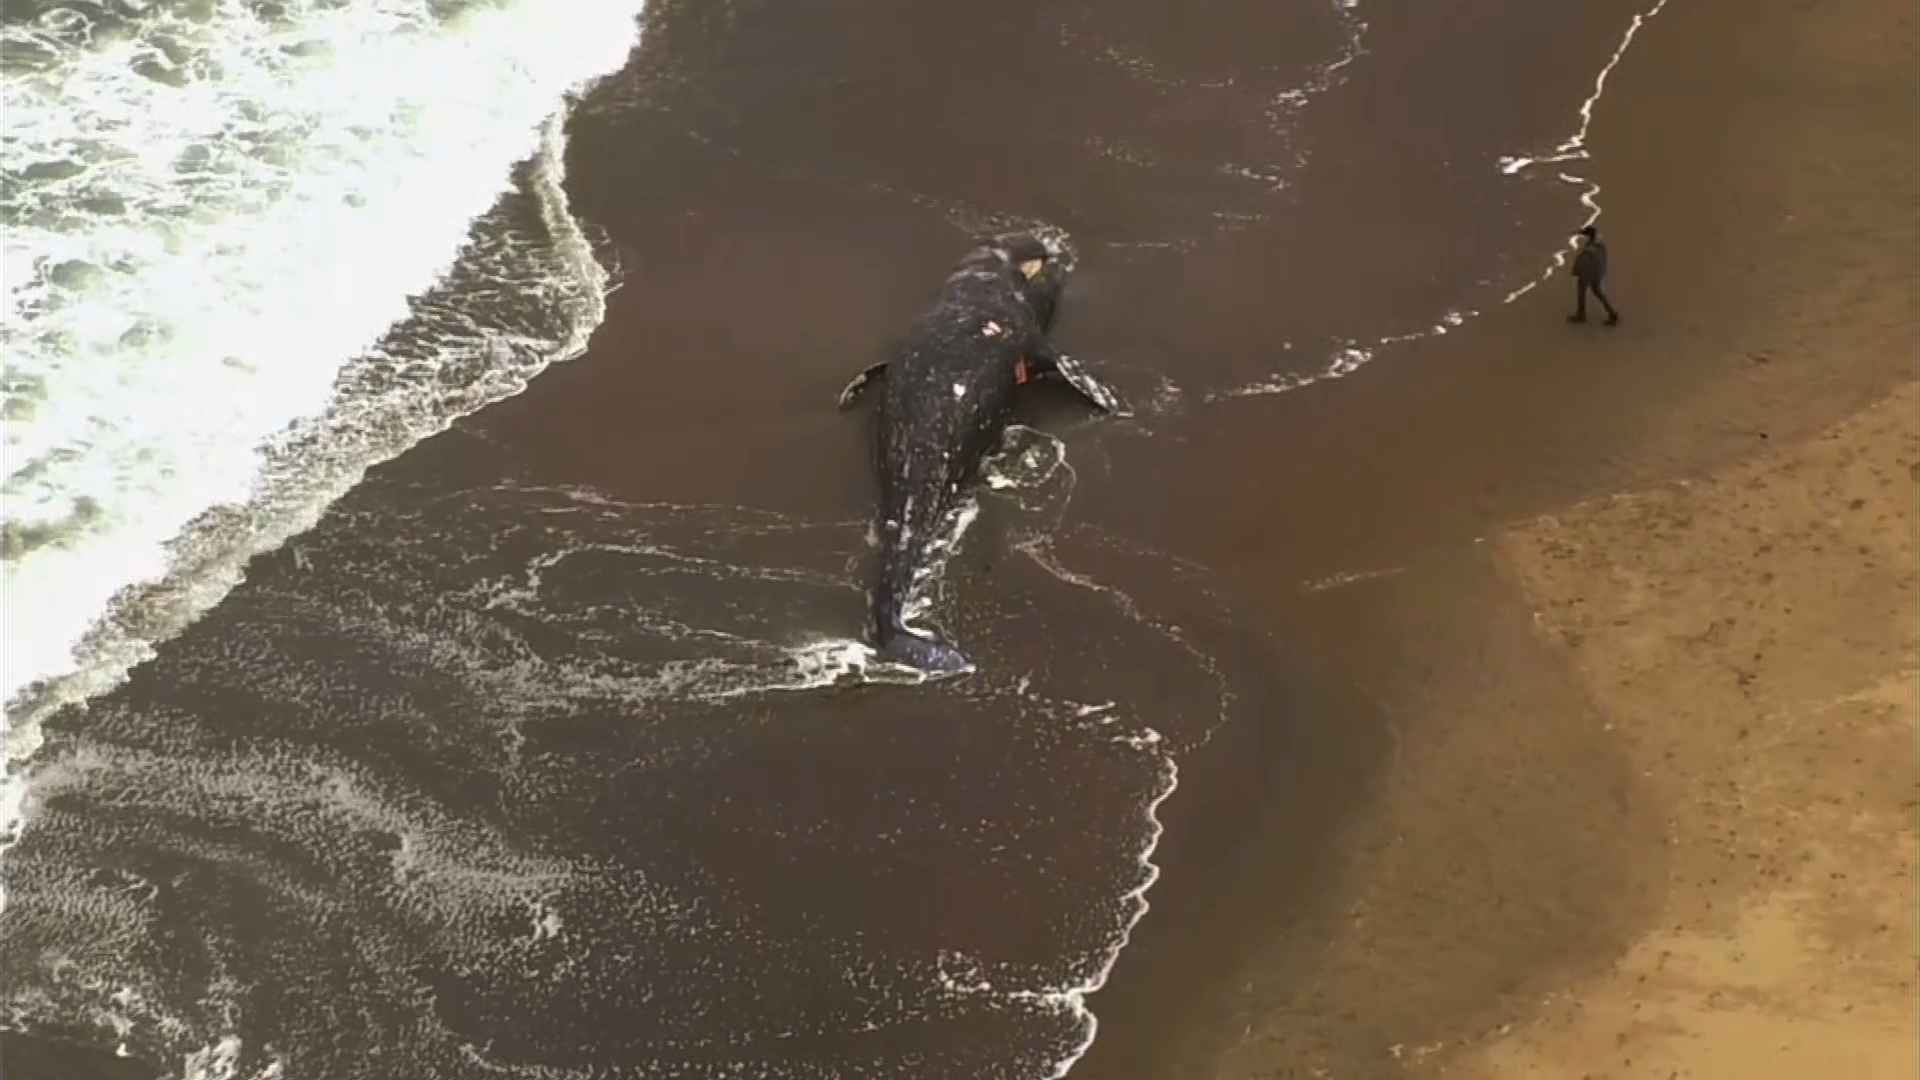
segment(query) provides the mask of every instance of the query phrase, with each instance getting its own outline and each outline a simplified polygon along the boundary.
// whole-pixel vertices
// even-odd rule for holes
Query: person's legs
[[[1589,285],[1583,280],[1576,278],[1576,309],[1573,315],[1569,316],[1568,322],[1584,322],[1586,318],[1586,292]]]
[[[1607,313],[1606,322],[1610,325],[1619,323],[1619,315],[1604,293],[1600,284],[1596,282],[1592,287],[1593,295],[1600,301]]]

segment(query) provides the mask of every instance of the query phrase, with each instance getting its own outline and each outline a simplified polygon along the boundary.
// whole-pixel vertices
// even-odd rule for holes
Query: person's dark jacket
[[[1581,247],[1573,261],[1571,273],[1573,277],[1589,284],[1598,284],[1605,278],[1607,259],[1606,249],[1603,243],[1597,240],[1589,240]]]

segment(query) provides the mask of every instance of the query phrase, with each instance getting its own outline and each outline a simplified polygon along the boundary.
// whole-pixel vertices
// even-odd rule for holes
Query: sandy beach
[[[1920,1047],[1915,994],[1916,439],[1915,170],[1907,118],[1915,19],[1900,5],[1870,2],[1756,9],[1706,2],[1669,5],[1619,68],[1592,129],[1626,325],[1613,335],[1560,326],[1563,280],[1422,359],[1435,369],[1473,350],[1511,383],[1434,378],[1442,415],[1466,396],[1501,400],[1491,432],[1435,416],[1428,448],[1452,459],[1426,530],[1289,581],[1264,580],[1250,551],[1241,574],[1279,613],[1345,644],[1351,681],[1387,721],[1385,764],[1327,863],[1336,888],[1304,901],[1256,857],[1217,895],[1261,928],[1211,953],[1230,974],[1207,979],[1148,941],[1140,963],[1214,989],[1173,1050],[1148,1020],[1090,1057],[1087,1076],[1750,1078],[1911,1076]],[[1368,479],[1394,486],[1398,470],[1378,465]]]
[[[1920,483],[1920,163],[1912,128],[1916,15],[1897,0],[1615,2],[1458,16],[1420,5],[1251,5],[1178,26],[1153,4],[660,3],[629,66],[593,90],[568,125],[566,196],[621,281],[587,350],[379,466],[111,692],[48,720],[0,931],[7,1078],[175,1075],[190,1052],[240,1078],[689,1077],[1151,1080],[1892,1079],[1915,1068],[1916,485]],[[973,230],[1042,220],[1067,227],[1081,250],[1059,337],[1140,406],[1124,423],[1039,397],[940,601],[983,671],[957,688],[831,685],[828,645],[861,632],[872,482],[861,433],[832,395],[915,311]],[[1567,325],[1572,286],[1553,260],[1596,192],[1622,326]]]
[[[1486,1076],[1889,1077],[1910,1076],[1916,1061],[1915,890],[1916,549],[1915,471],[1920,459],[1920,385],[1910,387],[1803,446],[1771,453],[1705,481],[1614,497],[1520,526],[1502,540],[1509,563],[1538,608],[1538,630],[1558,642],[1665,821],[1665,891],[1655,923],[1602,973],[1548,992],[1537,1015],[1465,1057]]]

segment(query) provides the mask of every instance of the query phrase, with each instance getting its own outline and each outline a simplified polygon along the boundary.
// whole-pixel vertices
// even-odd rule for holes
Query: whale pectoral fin
[[[842,390],[838,399],[838,407],[843,410],[850,408],[856,403],[861,393],[872,379],[883,373],[887,366],[888,361],[881,361],[870,365],[857,374]]]
[[[1103,410],[1121,416],[1132,415],[1115,390],[1093,376],[1075,359],[1065,354],[1057,354],[1054,367],[1064,379],[1092,403]]]
[[[1091,403],[1104,411],[1121,416],[1131,415],[1117,392],[1095,377],[1077,360],[1053,347],[1052,343],[1042,339],[1028,349],[1024,358],[1027,366],[1035,376],[1050,376],[1059,378],[1070,385]]]

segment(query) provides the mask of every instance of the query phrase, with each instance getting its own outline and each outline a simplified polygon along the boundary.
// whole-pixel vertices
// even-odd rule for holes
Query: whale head
[[[1043,329],[1050,325],[1071,264],[1070,255],[1058,238],[1036,230],[1000,234],[983,241],[968,255],[967,266],[988,269],[1002,277],[1030,308]]]

